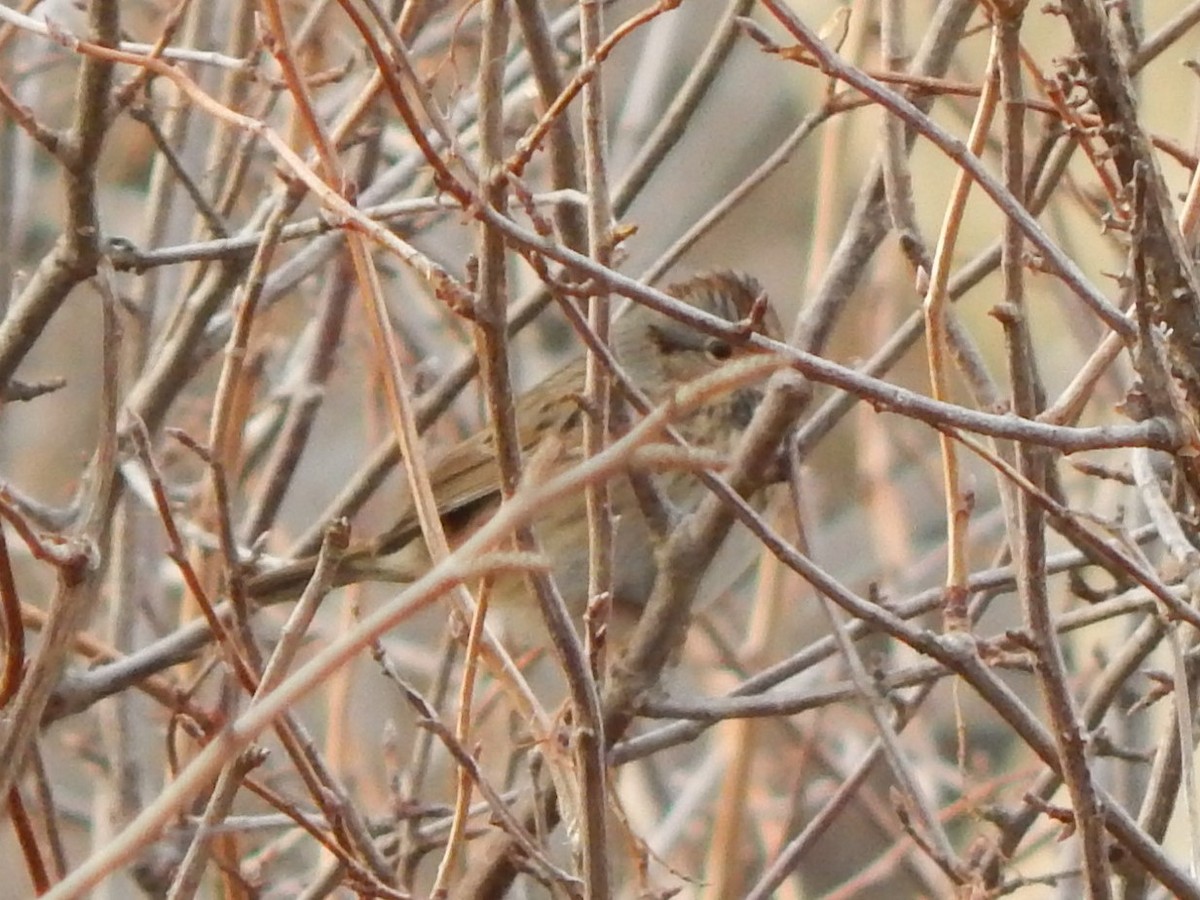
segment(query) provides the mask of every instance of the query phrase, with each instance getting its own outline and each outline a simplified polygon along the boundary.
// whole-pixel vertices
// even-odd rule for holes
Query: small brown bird
[[[609,346],[622,368],[651,401],[659,404],[680,387],[749,352],[638,304],[612,322]],[[583,410],[579,401],[584,389],[585,363],[582,357],[566,364],[517,399],[515,413],[523,454],[551,471],[561,471],[583,460]],[[433,492],[452,547],[493,514],[501,499],[500,482],[490,427],[463,440],[435,461],[430,470]],[[580,619],[588,598],[588,533],[585,498],[583,492],[549,505],[533,523],[536,536],[571,613]],[[656,540],[627,476],[613,479],[609,492],[614,516],[614,604],[637,607],[643,605],[654,583]],[[406,500],[397,523],[383,534],[346,554],[338,573],[338,585],[367,580],[408,583],[426,572],[431,562],[410,501]],[[744,388],[728,393],[673,424],[690,444],[719,455],[727,454],[747,425],[762,395],[757,388]],[[694,307],[734,323],[748,321],[763,290],[752,277],[722,270],[668,286],[666,292]],[[247,594],[259,600],[298,594],[312,574],[314,561],[308,558],[248,579]],[[523,576],[514,573],[497,578],[490,602],[511,625],[514,619],[525,625],[531,615],[539,619],[537,603]],[[682,515],[696,509],[707,491],[693,472],[675,470],[653,476],[662,494]],[[780,337],[779,321],[768,306],[755,327],[770,337]]]

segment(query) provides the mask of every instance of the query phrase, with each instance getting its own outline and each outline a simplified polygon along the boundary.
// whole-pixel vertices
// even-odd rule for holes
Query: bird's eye
[[[724,341],[714,339],[709,341],[706,347],[706,351],[710,358],[716,361],[726,361],[732,356],[733,350],[732,346],[728,343]]]

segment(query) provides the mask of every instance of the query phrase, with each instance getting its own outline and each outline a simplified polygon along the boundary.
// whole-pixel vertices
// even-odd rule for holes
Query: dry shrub
[[[1200,304],[1192,261],[1198,206],[1193,75],[1179,65],[1194,46],[1200,2],[1160,17],[1159,5],[1068,0],[1049,8],[1008,1],[682,3],[294,3],[30,2],[0,13],[0,373],[4,388],[0,563],[4,660],[0,736],[7,896],[141,890],[172,895],[567,896],[979,896],[1063,888],[1094,896],[1199,895],[1200,817],[1194,759]],[[508,633],[514,665],[467,637],[472,598],[452,584],[461,567],[527,566],[531,558],[457,552],[434,582],[330,588],[340,550],[379,532],[433,457],[578,349],[582,310],[667,301],[653,286],[713,266],[752,271],[767,287],[789,335],[767,397],[715,495],[663,537],[651,610],[627,644],[560,632],[555,648]],[[303,596],[253,597],[253,578],[323,545],[327,559]],[[732,520],[762,547],[752,568],[720,561],[696,576]],[[512,522],[535,520],[548,483],[535,458],[511,505]],[[763,515],[733,498],[770,471],[785,473]],[[585,459],[573,471],[578,491],[612,471]]]

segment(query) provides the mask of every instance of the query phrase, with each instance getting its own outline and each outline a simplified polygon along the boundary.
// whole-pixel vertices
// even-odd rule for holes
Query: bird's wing
[[[431,484],[438,501],[438,512],[448,532],[452,533],[466,526],[480,512],[500,499],[500,479],[492,429],[488,427],[476,432],[435,460],[430,471]],[[528,457],[548,436],[558,437],[560,456],[575,453],[581,444],[583,408],[575,391],[578,382],[565,370],[551,375],[538,389],[519,398],[516,404],[516,415],[522,452]],[[394,525],[372,542],[376,553],[393,552],[419,535],[419,523],[410,498],[406,498],[400,517]]]

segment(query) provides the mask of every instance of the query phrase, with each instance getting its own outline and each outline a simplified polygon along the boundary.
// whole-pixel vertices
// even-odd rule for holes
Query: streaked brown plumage
[[[638,304],[613,322],[609,341],[614,355],[638,387],[655,403],[663,401],[679,386],[715,370],[728,360],[746,352]],[[491,428],[484,428],[460,442],[434,462],[429,472],[440,515],[452,545],[493,513],[501,498]],[[552,461],[538,455],[539,464],[561,470],[582,460],[583,413],[578,400],[584,388],[584,359],[572,360],[516,400],[516,417],[522,449],[528,461],[551,435],[556,443]],[[640,605],[649,593],[655,574],[655,541],[628,478],[614,478],[610,488],[614,517],[614,598],[617,603]],[[587,600],[588,536],[583,492],[548,507],[534,523],[534,530],[570,609],[579,616]],[[395,526],[347,554],[339,573],[338,584],[367,580],[407,582],[419,577],[430,564],[411,503],[407,499]],[[674,424],[690,443],[722,455],[728,452],[748,422],[761,395],[754,389],[742,389],[722,397]],[[733,322],[746,320],[763,288],[748,276],[722,270],[669,286],[665,291],[699,309]],[[260,600],[298,594],[312,573],[313,560],[302,560],[248,579],[247,592]],[[693,473],[677,472],[655,476],[662,492],[681,513],[690,512],[703,500],[705,490]],[[507,615],[536,612],[536,604],[523,576],[501,576],[493,589],[492,604]],[[768,307],[758,329],[773,337],[779,337],[779,323]]]

